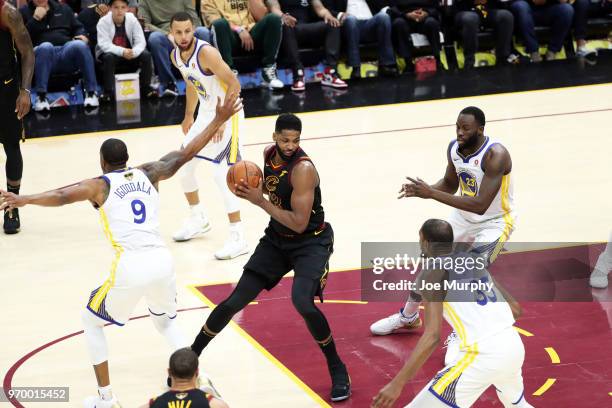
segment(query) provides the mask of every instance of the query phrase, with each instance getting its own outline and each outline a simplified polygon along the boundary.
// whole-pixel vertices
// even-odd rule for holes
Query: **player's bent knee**
[[[180,172],[180,180],[182,188],[184,193],[188,193],[193,192],[198,190],[198,185],[197,180],[195,174],[196,165],[193,163],[195,159],[183,166]]]
[[[304,294],[298,294],[292,293],[292,302],[296,310],[302,315],[306,315],[312,313],[317,313],[317,310],[314,304],[313,298]]]
[[[83,309],[81,314],[81,318],[83,325],[84,329],[98,328],[104,326],[106,322],[102,319],[97,316],[87,309]]]

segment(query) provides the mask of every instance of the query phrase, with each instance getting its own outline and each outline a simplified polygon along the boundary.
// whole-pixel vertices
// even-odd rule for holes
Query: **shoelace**
[[[265,71],[266,75],[270,80],[277,79],[276,72],[276,66],[274,65],[270,65],[272,66],[266,67],[264,69],[264,73]]]

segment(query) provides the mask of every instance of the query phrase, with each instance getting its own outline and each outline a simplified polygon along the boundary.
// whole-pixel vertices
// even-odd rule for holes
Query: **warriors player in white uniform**
[[[513,199],[512,163],[510,155],[504,146],[484,135],[485,119],[484,113],[478,107],[467,107],[460,112],[456,125],[456,139],[449,144],[447,155],[448,164],[444,178],[431,186],[419,179],[408,178],[411,182],[402,186],[399,198],[410,197],[430,198],[455,208],[448,220],[452,226],[456,242],[470,243],[475,251],[479,252],[489,264],[494,261],[515,227],[515,219]],[[416,329],[422,325],[418,310],[420,302],[418,294],[411,293],[405,305],[399,312],[373,323],[370,331],[376,335],[385,335],[397,332]],[[457,351],[457,337],[451,334],[447,359],[451,359]],[[461,195],[454,195],[459,188]]]
[[[119,406],[110,386],[107,343],[102,328],[108,322],[123,326],[129,319],[130,313],[143,296],[146,300],[154,326],[166,338],[173,350],[186,346],[186,342],[176,323],[176,285],[172,257],[160,235],[158,215],[159,206],[158,183],[173,176],[178,169],[194,157],[214,136],[222,124],[243,107],[237,93],[228,94],[223,105],[219,104],[215,117],[206,128],[181,150],[168,153],[158,161],[147,163],[135,168],[127,168],[128,154],[126,145],[118,139],[105,140],[100,151],[100,162],[104,175],[55,190],[39,194],[20,196],[0,190],[0,210],[17,208],[29,205],[56,207],[80,201],[89,201],[98,209],[105,235],[109,239],[115,254],[108,279],[92,292],[83,315],[84,332],[99,387],[99,396],[87,398],[85,407],[108,408]]]
[[[406,363],[395,377],[373,399],[372,408],[390,408],[399,397],[405,384],[412,379],[436,348],[440,340],[441,325],[443,318],[458,333],[462,347],[456,358],[447,364],[414,398],[407,408],[441,408],[450,407],[467,408],[472,406],[484,391],[492,385],[496,388],[498,396],[505,408],[533,408],[525,399],[522,372],[525,350],[519,335],[512,326],[522,310],[517,302],[496,283],[485,268],[466,270],[446,270],[433,268],[422,272],[418,280],[431,284],[440,284],[441,290],[420,290],[425,304],[426,323],[424,332]],[[464,252],[453,254],[453,229],[447,221],[431,219],[425,222],[419,233],[422,252],[427,257],[447,259],[463,257],[462,262],[455,265],[467,265],[466,258],[475,256]],[[460,290],[443,284],[453,282],[459,283],[476,281],[493,284],[488,288]]]
[[[182,123],[182,129],[185,134],[184,146],[208,125],[214,116],[215,105],[217,96],[223,98],[226,92],[230,93],[240,90],[240,84],[237,78],[215,48],[206,42],[193,37],[194,27],[187,13],[177,13],[171,20],[171,30],[177,46],[170,54],[171,61],[183,76],[186,86],[186,104],[185,117]],[[209,220],[200,202],[197,183],[195,174],[197,166],[202,159],[212,162],[214,179],[223,197],[230,224],[230,235],[223,248],[214,253],[217,259],[231,259],[248,252],[247,245],[241,224],[239,199],[229,189],[226,182],[227,171],[230,165],[240,161],[241,128],[244,121],[244,112],[241,111],[220,128],[217,136],[190,162],[182,169],[181,180],[182,187],[190,207],[190,215],[180,230],[172,236],[175,241],[187,241],[210,230]],[[199,101],[199,105],[197,118],[194,123],[194,112]]]

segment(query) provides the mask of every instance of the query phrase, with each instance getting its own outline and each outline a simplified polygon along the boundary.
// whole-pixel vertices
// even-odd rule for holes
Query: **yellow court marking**
[[[253,301],[248,304],[250,305],[257,305],[260,303],[256,301]]]
[[[560,363],[560,359],[557,353],[553,347],[546,347],[545,349],[546,351],[549,355],[552,363],[554,364],[558,364]]]
[[[325,303],[345,304],[358,304],[365,305],[369,303],[367,301],[349,300],[329,300],[325,299],[324,302]]]
[[[556,379],[552,378],[548,378],[544,384],[537,390],[531,395],[537,396],[540,396],[548,390],[556,381]]]
[[[514,329],[520,334],[527,337],[531,337],[535,335],[527,331],[516,326],[513,326]]]
[[[271,362],[283,372],[297,385],[304,391],[321,407],[333,408],[325,401],[284,365],[236,323],[233,320],[229,322],[235,330],[246,340],[261,353]],[[197,297],[212,309],[216,306],[213,302],[200,292],[195,285],[188,285],[187,288]]]

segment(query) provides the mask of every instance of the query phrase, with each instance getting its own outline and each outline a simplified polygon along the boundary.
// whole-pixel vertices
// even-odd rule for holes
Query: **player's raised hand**
[[[226,128],[226,124],[223,125],[223,126],[219,128],[219,129],[215,135],[211,140],[212,143],[218,143],[222,141],[224,133]]]
[[[406,191],[410,194],[406,197],[411,197],[413,196],[421,198],[428,199],[432,197],[434,190],[431,186],[424,181],[417,177],[416,180],[410,177],[405,177],[413,183],[408,185]]]
[[[230,119],[233,115],[242,110],[242,98],[240,98],[240,91],[236,90],[230,94],[226,94],[224,101],[221,104],[221,100],[218,96],[218,100],[216,110],[216,114],[217,118],[225,122]]]
[[[371,406],[371,408],[387,408],[392,406],[399,397],[403,388],[393,380],[386,385],[385,385],[373,399]]]
[[[0,189],[0,211],[7,210],[13,210],[11,209],[22,207],[26,205],[26,201],[24,197]]]
[[[251,187],[244,179],[240,179],[239,183],[235,185],[236,192],[235,194],[239,197],[245,199],[249,201],[255,205],[260,206],[265,200],[263,195],[262,184],[262,180],[260,177],[257,187]]]
[[[399,192],[398,191],[399,194],[398,199],[410,197],[414,197],[413,183],[404,183],[406,184],[402,184],[402,186]]]

